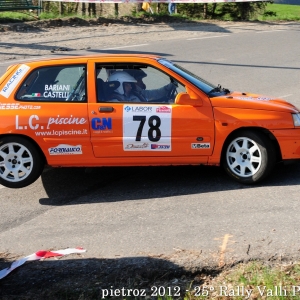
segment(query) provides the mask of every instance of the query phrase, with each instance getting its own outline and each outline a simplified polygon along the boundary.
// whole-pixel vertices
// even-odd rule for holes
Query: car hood
[[[232,93],[221,96],[215,97],[210,98],[213,107],[241,108],[246,109],[254,109],[274,111],[289,112],[297,112],[299,111],[295,106],[288,102],[282,99],[256,94],[245,93],[237,92],[230,92]]]

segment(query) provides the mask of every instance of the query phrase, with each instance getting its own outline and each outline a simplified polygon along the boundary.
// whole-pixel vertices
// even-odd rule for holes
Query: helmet
[[[147,75],[143,70],[139,69],[130,69],[126,70],[128,73],[136,79],[139,80],[137,79],[142,79],[146,77],[147,77]]]
[[[116,92],[123,95],[124,93],[123,83],[126,82],[132,82],[136,83],[137,81],[130,75],[127,72],[123,71],[117,71],[115,72],[109,76],[108,81],[117,81],[121,84],[120,85],[115,91]]]
[[[109,78],[109,76],[113,74],[116,70],[114,69],[106,69],[107,78]]]

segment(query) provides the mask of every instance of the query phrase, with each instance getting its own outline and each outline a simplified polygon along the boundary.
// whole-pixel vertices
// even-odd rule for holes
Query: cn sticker
[[[172,106],[146,105],[124,105],[123,112],[123,151],[150,151],[154,152],[165,151],[171,151],[171,130],[172,110]]]

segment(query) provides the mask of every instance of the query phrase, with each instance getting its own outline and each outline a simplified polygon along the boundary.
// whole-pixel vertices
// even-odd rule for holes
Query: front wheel
[[[234,134],[227,144],[225,145],[224,154],[222,161],[223,166],[229,175],[240,183],[251,184],[262,180],[270,173],[275,164],[275,152],[271,142],[267,137],[260,133],[245,130]]]
[[[7,137],[0,137],[0,184],[10,188],[21,188],[29,185],[35,181],[41,174],[44,166],[44,161],[42,156],[38,150],[31,142],[26,139],[22,137],[16,137],[11,136]]]

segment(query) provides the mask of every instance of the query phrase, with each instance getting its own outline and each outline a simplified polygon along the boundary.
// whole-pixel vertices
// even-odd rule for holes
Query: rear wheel
[[[8,137],[0,137],[0,184],[10,188],[21,188],[31,184],[41,175],[44,165],[44,160],[42,156],[38,150],[36,146],[26,139],[22,137],[15,137],[12,136]]]
[[[225,146],[225,151],[222,163],[227,173],[233,178],[239,182],[249,184],[260,181],[266,177],[271,171],[275,164],[275,152],[271,142],[267,137],[260,133],[246,130],[235,133]]]

